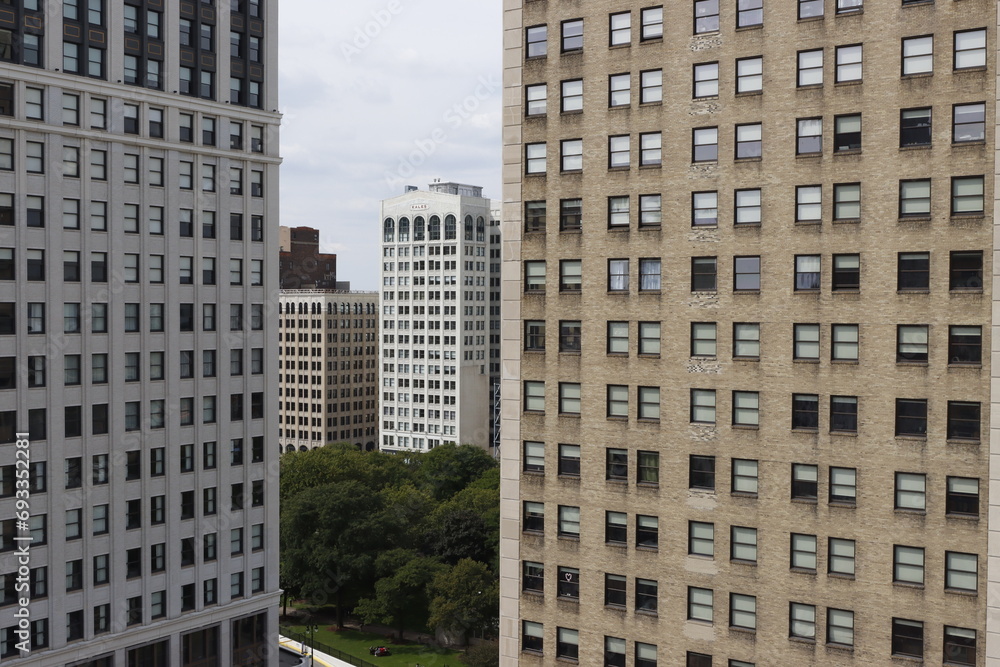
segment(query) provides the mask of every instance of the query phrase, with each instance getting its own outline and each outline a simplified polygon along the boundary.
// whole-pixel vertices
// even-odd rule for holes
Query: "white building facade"
[[[491,248],[500,246],[497,222],[491,214],[491,201],[482,196],[482,187],[435,181],[426,192],[413,188],[404,194],[382,202],[381,372],[381,449],[385,451],[425,451],[443,443],[472,444],[489,447],[492,410],[490,341],[500,317],[491,315],[491,266]]]
[[[70,2],[13,1],[0,12],[0,662],[45,667],[277,666],[278,530],[276,328],[278,223],[277,0],[145,0]],[[29,529],[14,522],[22,498],[14,497],[22,450],[30,455]],[[18,538],[30,538],[30,563],[21,559]],[[21,588],[21,567],[28,569],[28,592]],[[26,623],[31,653],[20,648]]]

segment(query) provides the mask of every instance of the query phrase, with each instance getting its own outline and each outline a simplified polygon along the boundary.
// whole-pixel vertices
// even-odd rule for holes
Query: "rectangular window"
[[[821,221],[822,215],[822,186],[816,185],[808,186],[796,186],[796,222],[816,223]]]
[[[583,32],[584,24],[583,19],[572,19],[574,20],[563,21],[561,25],[562,30],[561,49],[563,53],[583,51]]]
[[[658,132],[640,134],[640,166],[653,166],[660,165],[662,161],[662,134]]]
[[[607,385],[607,416],[610,418],[628,418],[628,407],[629,391],[627,385]],[[615,450],[619,452],[625,450]],[[611,450],[608,450],[610,455]]]
[[[688,620],[694,620],[712,623],[713,619],[713,590],[688,586],[687,615]]]
[[[831,336],[832,340],[831,351],[831,359],[837,361],[857,361],[859,352],[859,334],[858,325],[854,324],[835,324],[831,326]]]
[[[981,429],[980,420],[981,404],[977,402],[948,401],[947,438],[953,440],[980,441],[980,433]]]
[[[718,160],[718,127],[709,127],[707,128],[695,128],[692,132],[692,162],[713,162]]]
[[[891,647],[892,655],[923,658],[924,652],[923,642],[924,628],[923,622],[907,620],[893,617],[892,624],[892,638]]]
[[[559,536],[579,538],[580,532],[580,512],[579,507],[564,506],[560,505],[558,509],[559,517],[558,532]]]
[[[719,67],[718,62],[699,63],[693,66],[693,99],[717,97],[719,93]]]
[[[955,143],[980,142],[985,140],[985,103],[975,103],[973,104],[953,105],[953,135],[951,140]]]
[[[789,607],[789,636],[794,638],[815,640],[816,632],[816,613],[815,606],[811,605],[792,602]]]
[[[949,350],[948,354],[949,364],[955,365],[964,364],[979,365],[982,361],[982,330],[980,326],[949,326]]]
[[[928,325],[897,325],[897,362],[913,362],[926,363],[928,359]]]
[[[577,112],[583,110],[583,79],[576,79],[561,82],[561,112]]]
[[[933,67],[933,35],[917,36],[902,39],[902,76],[908,76],[918,74],[932,73]]]
[[[717,287],[717,257],[693,257],[691,261],[691,291],[716,291]]]
[[[703,490],[714,491],[716,487],[716,462],[714,456],[691,455],[689,458],[689,488]]]
[[[637,482],[640,484],[659,485],[659,452],[639,451],[637,457]]]
[[[759,291],[761,286],[760,283],[760,256],[750,256],[748,257],[734,257],[734,291]]]
[[[694,5],[694,34],[699,34],[719,31],[720,24],[719,17],[719,0],[695,0]]]
[[[663,6],[646,8],[641,10],[641,33],[640,40],[645,41],[655,39],[662,39],[663,33]]]
[[[578,383],[559,382],[559,414],[580,414],[581,400],[581,385]]]
[[[627,73],[623,74],[609,75],[609,107],[626,107],[630,105],[630,74]]]
[[[860,81],[862,78],[862,45],[858,45],[840,46],[836,47],[836,71],[835,82],[840,83],[850,81]]]
[[[609,46],[616,46],[630,44],[631,40],[631,12],[623,12],[619,13],[611,14],[609,18],[610,24],[609,28],[610,36]]]
[[[546,228],[546,202],[542,201],[530,201],[525,203],[525,232],[545,232]]]
[[[640,104],[653,104],[662,102],[662,69],[644,71],[640,73]]]
[[[945,561],[946,565],[945,576],[945,589],[958,590],[970,592],[978,592],[978,556],[974,554],[947,551]]]
[[[629,259],[610,259],[608,262],[608,291],[616,291],[627,292],[629,288]]]
[[[799,119],[797,122],[797,141],[796,152],[798,155],[809,154],[817,154],[822,152],[822,118],[813,118],[811,119]]]
[[[986,29],[980,29],[976,30],[956,31],[954,35],[954,70],[986,67]]]
[[[980,176],[973,176],[969,177],[952,177],[951,210],[952,215],[973,214],[981,215],[984,210],[984,178]]]
[[[822,85],[823,81],[823,49],[803,51],[798,52],[797,57],[798,68],[797,69],[797,86],[801,87],[818,85]],[[800,0],[800,7],[802,2],[806,0]],[[820,6],[823,0],[819,0]]]
[[[730,593],[730,627],[738,628],[744,630],[755,631],[757,626],[756,609],[757,611],[756,596]]]
[[[897,436],[913,436],[924,437],[926,433],[927,405],[926,399],[902,399],[896,398],[895,432]]]
[[[830,538],[828,545],[828,571],[832,574],[839,574],[853,577],[855,574],[855,564],[856,548],[855,541],[851,540],[835,538]]]
[[[734,426],[746,426],[756,428],[759,424],[759,393],[755,391],[732,391],[732,422]]]
[[[735,155],[736,159],[756,158],[760,158],[762,154],[762,126],[760,123],[736,125],[736,151]]]
[[[830,428],[831,432],[842,432],[853,433],[857,432],[857,397],[847,396],[831,396],[831,403]]]
[[[758,491],[758,461],[754,460],[738,459],[732,459],[732,470],[731,489],[732,493],[738,494],[757,495]]]
[[[562,199],[560,202],[560,231],[572,230],[577,231],[581,229],[582,225],[582,199]]]
[[[794,499],[816,501],[818,496],[818,470],[817,465],[793,463],[792,468],[791,497]]]
[[[639,355],[660,355],[661,326],[659,322],[639,322]]]
[[[944,626],[944,651],[945,661],[951,664],[973,666],[977,664],[977,637],[976,630],[949,626]]]
[[[819,402],[818,395],[812,394],[793,394],[792,399],[792,429],[814,430],[818,429],[818,422]]]
[[[735,224],[760,224],[762,219],[761,214],[761,189],[735,190]]]
[[[546,145],[543,141],[542,143],[531,143],[525,144],[525,154],[526,174],[544,174],[546,170]]]
[[[636,546],[647,548],[658,548],[658,517],[654,516],[640,515],[636,515]]]
[[[751,563],[757,563],[757,548],[758,542],[757,529],[755,528],[732,526],[730,544],[731,550],[730,559]]]
[[[691,356],[698,356],[715,357],[717,350],[717,327],[715,322],[695,322],[691,324]]]
[[[692,389],[690,397],[690,420],[694,423],[703,423],[712,424],[716,423],[716,394],[715,390],[707,389]]]
[[[950,290],[968,290],[981,291],[983,283],[983,256],[981,251],[952,251],[950,255]]]
[[[714,524],[701,522],[689,521],[688,554],[714,558]]]
[[[899,216],[929,216],[931,211],[931,179],[920,179],[918,180],[902,180],[899,184]]]
[[[926,475],[915,473],[906,473],[896,472],[895,477],[895,497],[894,508],[899,509],[923,512],[926,508]]]
[[[580,473],[580,445],[560,444],[559,449],[558,473],[560,476],[579,477]]]
[[[737,59],[736,64],[736,90],[737,94],[751,93],[757,93],[762,91],[763,79],[763,57],[756,57]],[[740,0],[742,4],[745,0]],[[759,3],[763,0],[757,0]]]
[[[835,115],[834,128],[834,152],[841,152],[861,150],[861,114]]]

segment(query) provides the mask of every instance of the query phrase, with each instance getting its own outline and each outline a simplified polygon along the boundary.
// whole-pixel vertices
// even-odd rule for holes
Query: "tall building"
[[[13,0],[0,11],[0,337],[0,658],[11,665],[95,667],[276,665],[278,570],[277,432],[276,327],[267,325],[277,284],[278,211],[277,0],[53,1]],[[17,498],[21,452],[30,454],[30,499]],[[28,535],[15,519],[22,510],[30,514]]]
[[[303,451],[333,443],[350,443],[367,452],[378,449],[378,292],[328,290],[286,289],[280,291],[279,304],[279,443],[283,451]]]
[[[811,665],[996,664],[998,571],[986,563],[993,536],[990,453],[1000,441],[990,419],[996,69],[996,3],[827,0],[656,3],[625,0],[585,3],[505,0],[502,580],[502,664],[769,667]]]
[[[279,229],[279,281],[282,289],[338,289],[336,273],[336,254],[319,253],[319,230],[304,226],[293,228],[282,226]]]
[[[382,288],[381,449],[385,451],[423,451],[448,442],[490,447],[494,405],[491,377],[499,377],[490,363],[497,363],[490,350],[498,355],[499,313],[494,295],[499,292],[498,278],[499,264],[492,251],[499,248],[499,228],[489,199],[483,197],[480,186],[435,182],[425,192],[409,186],[406,193],[382,202]]]

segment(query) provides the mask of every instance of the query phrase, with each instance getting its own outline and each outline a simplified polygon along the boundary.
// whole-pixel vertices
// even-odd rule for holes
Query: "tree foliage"
[[[284,588],[314,605],[336,604],[340,626],[345,612],[353,611],[366,623],[384,623],[402,629],[440,628],[463,640],[470,630],[488,630],[497,615],[497,572],[499,537],[499,469],[493,458],[479,447],[443,445],[423,454],[392,455],[380,452],[361,452],[352,446],[333,445],[309,451],[281,455],[281,581]],[[468,607],[464,610],[449,601],[451,592]]]

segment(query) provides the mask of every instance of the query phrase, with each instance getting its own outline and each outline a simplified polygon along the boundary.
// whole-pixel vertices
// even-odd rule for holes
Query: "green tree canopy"
[[[436,576],[430,587],[430,613],[428,621],[431,626],[442,629],[453,637],[460,637],[463,644],[471,631],[495,627],[499,613],[499,583],[496,577],[484,563],[464,558],[454,566]]]

